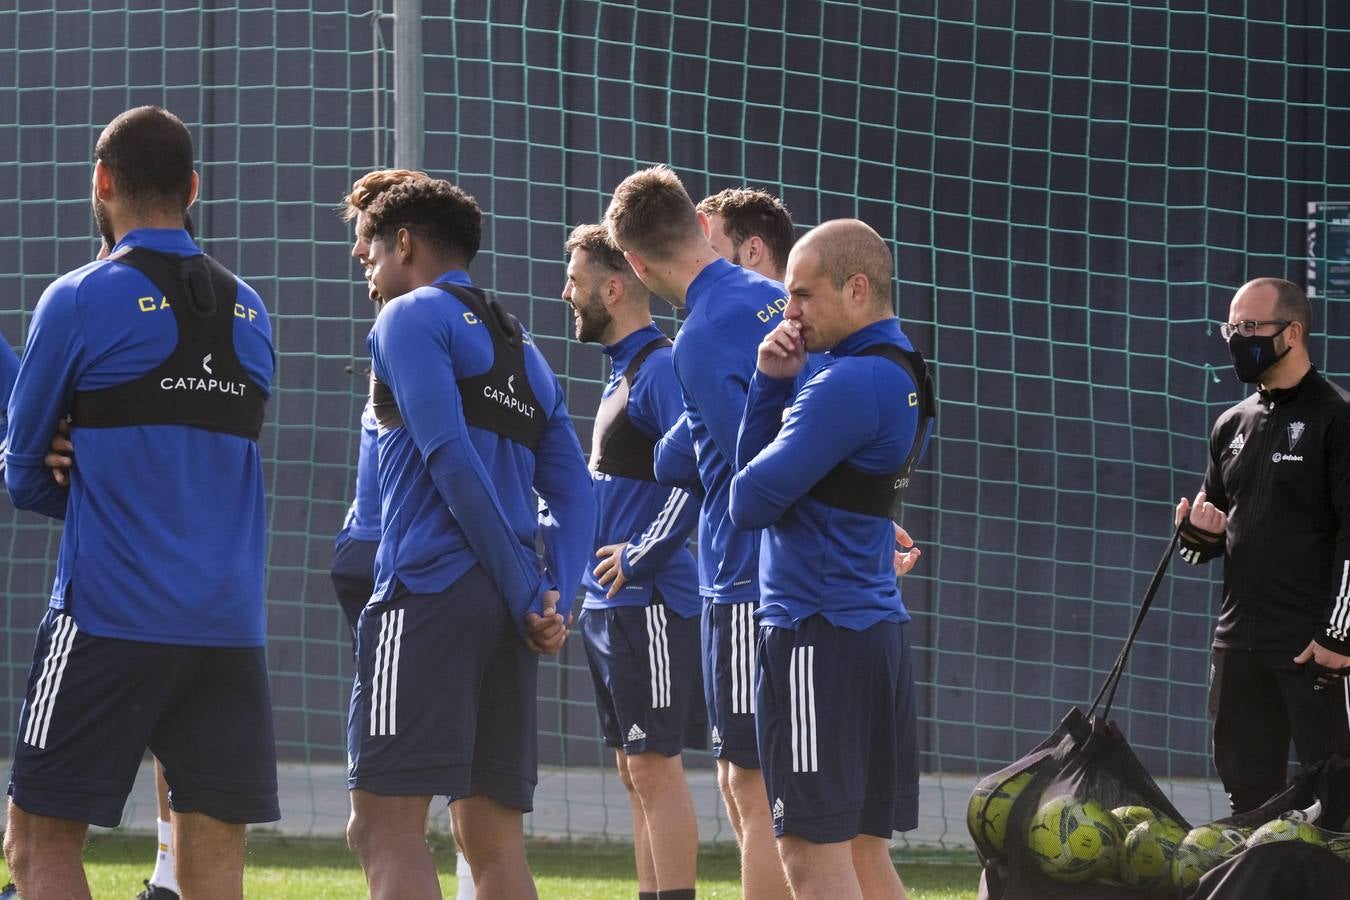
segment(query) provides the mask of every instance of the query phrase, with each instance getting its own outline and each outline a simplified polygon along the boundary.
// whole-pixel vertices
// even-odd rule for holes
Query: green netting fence
[[[903,588],[914,615],[925,779],[919,842],[965,847],[964,804],[972,779],[1017,757],[1093,693],[1113,659],[1168,533],[1171,505],[1198,486],[1211,420],[1242,395],[1215,330],[1235,286],[1256,274],[1306,278],[1309,203],[1350,200],[1350,13],[1338,2],[858,2],[754,4],[480,1],[424,5],[425,166],[474,193],[487,213],[483,249],[471,272],[522,316],[562,378],[584,443],[605,374],[598,350],[572,342],[562,290],[564,238],[573,225],[598,219],[613,185],[640,164],[670,162],[696,197],[746,183],[780,194],[801,226],[850,215],[872,223],[896,253],[898,309],[916,343],[936,361],[943,415],[904,523],[927,552]],[[203,183],[197,226],[207,249],[251,281],[272,308],[280,367],[264,439],[270,500],[270,656],[290,832],[336,833],[345,819],[342,739],[352,669],[346,633],[327,578],[332,539],[350,499],[370,314],[335,206],[357,175],[393,161],[393,44],[388,2],[23,4],[0,18],[0,284],[0,334],[18,346],[42,287],[95,253],[88,199],[90,152],[103,123],[132,104],[163,103],[193,125]],[[1201,820],[1225,809],[1211,780],[1204,698],[1218,568],[1180,571],[1165,583],[1117,701],[1117,718],[1151,771]],[[539,835],[626,837],[628,809],[598,733],[581,646],[575,641],[541,679],[541,754],[547,765],[532,828]],[[0,735],[10,744],[35,629],[49,588],[58,534],[47,522],[3,508],[0,537],[5,632],[0,670]],[[1316,361],[1345,379],[1350,298],[1326,282],[1317,301]],[[707,839],[727,840],[704,754],[689,755]],[[142,822],[150,797],[136,794],[128,822]]]

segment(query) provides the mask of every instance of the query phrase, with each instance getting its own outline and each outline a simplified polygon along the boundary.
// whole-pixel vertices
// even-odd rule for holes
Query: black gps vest
[[[632,383],[642,365],[655,350],[673,345],[669,339],[663,336],[651,341],[636,353],[624,371],[621,382],[614,391],[602,400],[595,418],[589,466],[592,472],[652,482],[656,480],[654,472],[654,453],[657,439],[648,436],[633,423],[626,412]]]
[[[521,444],[535,452],[547,428],[547,414],[541,409],[527,377],[524,333],[519,321],[494,299],[489,298],[479,289],[438,282],[434,285],[462,302],[470,311],[464,315],[471,324],[483,324],[492,340],[493,360],[491,368],[485,374],[458,379],[457,383],[466,423],[490,431]],[[371,405],[382,432],[402,425],[403,421],[392,390],[372,373],[371,380]]]
[[[233,336],[238,284],[233,274],[207,255],[181,257],[134,246],[111,257],[141,272],[155,285],[162,297],[153,301],[158,309],[167,304],[175,319],[179,336],[174,350],[159,366],[141,377],[109,388],[75,392],[71,410],[72,425],[84,428],[177,424],[259,440],[267,396],[247,373],[236,355]]]
[[[862,514],[894,518],[898,517],[906,490],[936,416],[936,397],[931,374],[923,357],[918,351],[908,351],[893,344],[876,344],[861,351],[855,356],[881,356],[892,361],[908,373],[917,387],[911,403],[918,406],[919,412],[913,445],[903,465],[892,473],[866,473],[843,460],[810,489],[809,495],[830,506]]]

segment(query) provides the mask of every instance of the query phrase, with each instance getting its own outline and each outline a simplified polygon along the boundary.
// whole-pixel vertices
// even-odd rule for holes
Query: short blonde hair
[[[605,216],[605,223],[611,242],[622,251],[630,251],[655,259],[670,259],[678,248],[701,235],[697,213],[690,197],[677,175],[668,166],[658,165],[634,173],[623,180],[616,189]]]

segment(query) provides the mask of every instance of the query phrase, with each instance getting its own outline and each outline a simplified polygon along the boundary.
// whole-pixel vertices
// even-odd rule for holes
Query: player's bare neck
[[[606,346],[612,346],[620,342],[632,334],[652,324],[653,320],[649,312],[635,312],[627,315],[615,314],[612,319],[611,326],[601,338],[601,343]]]
[[[687,306],[688,289],[706,267],[721,257],[705,243],[705,247],[698,248],[672,263],[669,283],[678,290],[678,295],[681,301],[679,306]]]
[[[130,232],[143,229],[182,229],[184,225],[184,215],[182,211],[175,212],[163,211],[157,212],[147,211],[114,218],[112,222],[113,230],[117,241],[121,241]]]

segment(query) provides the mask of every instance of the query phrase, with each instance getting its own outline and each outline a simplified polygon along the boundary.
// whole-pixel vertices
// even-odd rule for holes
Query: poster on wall
[[[1310,201],[1307,205],[1307,267],[1306,288],[1308,296],[1332,299],[1350,299],[1350,201]]]

